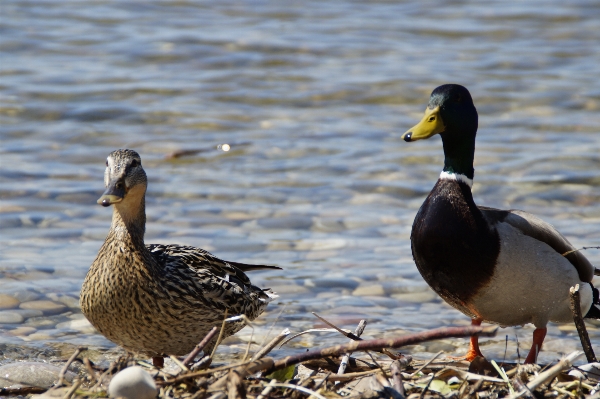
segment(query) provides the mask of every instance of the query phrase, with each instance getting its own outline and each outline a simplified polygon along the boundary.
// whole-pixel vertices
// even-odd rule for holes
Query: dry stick
[[[337,374],[340,375],[344,374],[345,370],[346,370],[349,359],[351,355],[351,352],[347,352],[343,357],[340,363],[340,365]],[[367,323],[364,319],[359,322],[359,323],[355,330],[354,334],[356,337],[360,337],[366,327]]]
[[[201,341],[187,356],[182,362],[185,366],[189,365],[210,341],[216,334],[218,330],[216,326],[211,329]]]
[[[169,355],[170,359],[184,372],[188,372],[190,371],[176,356],[172,355]]]
[[[479,379],[469,391],[468,397],[472,396],[477,392],[478,392],[482,385],[483,385],[484,381],[483,379]]]
[[[405,396],[405,392],[402,380],[401,370],[402,370],[400,363],[397,359],[391,363],[391,372],[392,376],[393,388],[397,391],[403,396]]]
[[[265,399],[267,395],[271,392],[277,382],[277,380],[276,379],[272,379],[270,382],[256,398],[257,399]]]
[[[80,380],[76,380],[71,387],[62,398],[63,399],[70,399],[77,390],[82,383],[82,381]]]
[[[547,370],[539,374],[535,379],[531,381],[526,385],[528,389],[532,392],[541,385],[557,376],[563,369],[569,368],[576,359],[584,353],[580,351],[575,351],[563,358],[558,363]],[[525,394],[528,391],[524,390],[516,394],[511,397],[511,399],[515,399]]]
[[[85,366],[88,374],[91,378],[93,383],[94,382],[99,381],[96,374],[89,359],[87,357],[83,359],[84,366]]]
[[[253,355],[251,361],[257,360],[264,357],[269,353],[284,339],[290,334],[290,330],[286,328],[280,334],[275,337],[266,345]]]
[[[265,358],[231,369],[230,372],[235,372],[239,375],[242,380],[248,376],[257,372],[263,370],[270,368],[273,364],[273,358]],[[213,391],[218,390],[222,388],[226,385],[228,377],[228,373],[214,383],[210,385],[209,390]]]
[[[345,331],[336,326],[320,316],[314,312],[311,312],[312,314],[324,323],[334,329],[341,333],[343,335],[352,340],[361,340],[361,338],[351,333]]]
[[[576,284],[575,287],[570,287],[570,304],[571,310],[573,314],[574,322],[578,332],[583,349],[587,359],[588,363],[592,363],[597,361],[596,357],[594,353],[588,333],[584,322],[582,316],[580,305],[580,299],[579,284]]]
[[[228,309],[226,309],[224,313],[224,316],[222,324],[217,341],[210,355],[211,358],[213,358],[218,346],[221,342],[223,336],[227,318],[228,313]]]
[[[566,256],[572,253],[582,251],[580,250],[595,249],[600,249],[600,246],[593,246],[589,247],[583,247],[579,249],[576,249],[568,251],[561,255],[566,257]]]
[[[435,378],[437,374],[438,373],[433,373],[432,377],[431,378],[423,389],[419,396],[419,399],[423,399],[425,395],[428,390],[430,385]]]
[[[306,393],[319,399],[328,399],[314,391],[304,387],[286,383],[274,383],[273,386],[287,388],[300,391]]]
[[[64,385],[65,385],[65,376],[68,370],[68,368],[71,364],[82,351],[88,349],[86,348],[80,347],[76,349],[76,350],[71,356],[61,370],[58,377],[59,377],[58,381],[54,387],[58,387]]]
[[[422,365],[415,371],[410,375],[413,376],[420,372],[422,370],[429,365],[443,353],[443,351],[439,351],[430,359]]]
[[[487,327],[475,326],[465,326],[461,327],[445,327],[406,335],[401,337],[382,339],[356,341],[343,345],[338,345],[321,349],[312,350],[295,355],[286,357],[275,362],[272,368],[265,370],[269,373],[301,362],[325,357],[338,356],[348,352],[371,350],[378,350],[382,348],[395,348],[408,345],[412,345],[423,342],[442,338],[463,337],[477,335],[489,337],[494,336],[497,330],[496,326]]]

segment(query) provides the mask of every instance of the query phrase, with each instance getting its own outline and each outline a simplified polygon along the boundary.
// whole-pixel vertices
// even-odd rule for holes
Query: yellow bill
[[[423,119],[416,125],[402,135],[402,140],[409,142],[429,138],[436,134],[444,132],[445,127],[440,114],[440,106],[433,109],[427,108]]]

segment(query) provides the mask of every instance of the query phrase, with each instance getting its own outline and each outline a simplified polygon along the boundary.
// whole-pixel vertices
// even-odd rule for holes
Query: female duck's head
[[[145,195],[147,184],[147,177],[141,163],[141,159],[138,153],[132,150],[124,149],[120,149],[110,153],[106,161],[106,168],[104,178],[106,189],[102,196],[96,202],[106,207],[115,204],[120,204],[125,205],[132,201],[138,204]]]

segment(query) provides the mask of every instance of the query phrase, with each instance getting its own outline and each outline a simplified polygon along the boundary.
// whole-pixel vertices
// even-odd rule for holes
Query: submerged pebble
[[[62,313],[67,310],[67,307],[62,303],[46,300],[40,300],[36,301],[33,301],[21,303],[20,307],[21,309],[36,310],[42,311],[44,315],[54,315]]]
[[[23,322],[24,321],[24,317],[17,312],[13,311],[0,311],[0,324],[19,324]]]
[[[18,299],[13,296],[5,294],[0,294],[0,309],[12,309],[17,307],[21,303]]]

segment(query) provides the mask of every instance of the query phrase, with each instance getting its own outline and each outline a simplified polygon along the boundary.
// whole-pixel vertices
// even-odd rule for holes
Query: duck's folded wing
[[[531,214],[520,210],[501,210],[480,206],[479,208],[487,220],[492,224],[505,222],[509,224],[520,231],[524,234],[537,240],[545,243],[552,248],[559,254],[565,257],[577,270],[581,281],[586,282],[592,282],[593,276],[599,272],[580,251],[577,251],[575,247],[550,224]]]
[[[178,265],[182,267],[190,268],[203,273],[208,273],[217,277],[233,281],[237,280],[238,284],[250,285],[251,283],[245,272],[256,270],[269,269],[282,269],[276,266],[258,265],[252,265],[235,262],[225,261],[200,248],[188,246],[155,244],[145,245],[159,263],[165,265]]]

